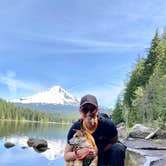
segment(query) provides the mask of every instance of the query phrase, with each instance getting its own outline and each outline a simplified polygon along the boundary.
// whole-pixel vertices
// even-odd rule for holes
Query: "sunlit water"
[[[36,165],[45,166],[63,166],[64,164],[63,154],[64,148],[66,141],[66,135],[68,130],[70,126],[51,124],[28,123],[23,123],[7,122],[1,121],[0,124],[0,166],[38,166]],[[27,142],[28,138],[30,138],[30,137],[43,139],[47,140],[49,149],[45,152],[41,153],[36,152],[33,148],[28,147]],[[10,142],[15,144],[16,146],[13,147],[9,149],[5,148],[4,145],[5,142]]]
[[[66,138],[70,125],[45,124],[35,123],[19,123],[14,122],[0,121],[0,166],[64,166],[65,164],[63,157],[65,144],[66,144]],[[27,142],[28,138],[38,138],[47,140],[49,149],[42,153],[40,153],[36,152],[33,148],[29,147],[28,148]],[[135,164],[130,158],[134,159],[133,158],[133,154],[131,157],[128,152],[127,154],[126,152],[127,159],[126,157],[126,166],[136,166],[139,164]],[[3,144],[7,142],[10,142],[15,144],[15,146],[9,149],[5,148]],[[135,157],[134,161],[138,158],[135,154],[136,158]]]

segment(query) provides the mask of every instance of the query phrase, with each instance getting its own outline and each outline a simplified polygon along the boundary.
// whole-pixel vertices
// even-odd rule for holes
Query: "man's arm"
[[[112,145],[113,144],[118,142],[118,136],[116,136],[109,140],[109,143],[105,146],[104,151],[104,152],[110,149]]]
[[[73,150],[72,146],[71,146],[68,144],[66,144],[64,154],[64,159],[67,161],[72,161],[76,159],[76,156],[74,151]]]

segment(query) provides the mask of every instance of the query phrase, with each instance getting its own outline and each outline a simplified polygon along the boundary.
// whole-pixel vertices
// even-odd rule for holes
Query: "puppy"
[[[93,136],[86,131],[82,129],[80,130],[75,130],[76,132],[73,136],[69,141],[70,145],[73,146],[73,150],[75,148],[81,149],[82,148],[93,148],[97,153],[98,151],[98,150],[94,140]],[[76,159],[76,160],[68,162],[66,162],[66,166],[83,166],[83,160],[79,159]],[[96,154],[92,159],[89,165],[88,163],[87,165],[92,166],[97,166],[98,160],[98,158]],[[86,160],[86,157],[85,158]]]

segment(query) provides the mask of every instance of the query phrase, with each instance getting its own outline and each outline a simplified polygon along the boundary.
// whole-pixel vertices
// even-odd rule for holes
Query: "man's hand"
[[[81,160],[82,159],[86,157],[90,158],[91,159],[92,157],[93,159],[96,154],[96,151],[92,148],[87,148],[89,147],[85,148],[82,148],[76,151],[76,154],[77,158]]]
[[[90,149],[88,156],[87,154],[87,158],[91,160],[96,156],[97,156],[97,153],[94,148],[90,148],[89,151]]]

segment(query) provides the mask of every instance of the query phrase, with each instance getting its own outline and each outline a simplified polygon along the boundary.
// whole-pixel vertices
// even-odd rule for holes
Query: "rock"
[[[14,147],[16,145],[14,143],[6,142],[4,145],[5,147],[9,149],[10,148]]]
[[[136,124],[132,127],[132,131],[138,131],[145,132],[149,132],[149,128],[144,126],[145,125],[140,124]]]
[[[126,139],[129,141],[134,141],[136,139],[129,137]]]
[[[145,156],[144,156],[139,153],[132,151],[131,151],[127,149],[126,152],[125,166],[143,166],[146,160]]]
[[[155,134],[153,138],[160,139],[166,139],[166,130],[159,129]]]
[[[32,138],[29,138],[27,142],[28,146],[31,147],[32,147],[36,139]]]
[[[126,139],[128,135],[127,132],[126,127],[124,126],[122,126],[116,129],[118,129],[118,134],[119,138],[123,140],[124,139]]]
[[[161,128],[157,128],[156,130],[151,133],[147,136],[144,138],[148,140],[149,139],[153,138],[155,135],[160,129]]]
[[[33,147],[34,150],[39,153],[46,151],[48,149],[48,145],[47,141],[43,139],[39,139],[29,138],[27,142],[27,143],[29,147]]]
[[[163,130],[159,128],[155,129],[150,127],[146,127],[141,124],[137,124],[133,126],[130,133],[129,132],[129,137],[135,138],[152,139],[152,138],[157,139],[166,139],[166,130]]]
[[[148,127],[146,127],[141,124],[137,124],[133,126],[131,132],[129,133],[129,137],[136,138],[144,138],[148,136],[152,131],[152,129]]]
[[[152,161],[150,164],[150,166],[164,166],[166,162],[166,158],[164,159],[160,159],[156,161]]]
[[[144,147],[146,149],[146,148],[151,147],[155,149],[155,147],[160,147],[158,148],[166,147],[166,142],[163,141],[159,143],[156,143],[156,141],[151,139],[152,140],[139,139],[135,139],[131,141],[127,140],[126,141],[124,144],[127,146],[127,150],[129,151],[129,154],[131,154],[130,151],[138,153],[142,156],[145,157],[146,162],[142,164],[138,164],[138,162],[139,158],[137,157],[132,156],[129,161],[134,160],[136,162],[135,165],[130,164],[130,163],[125,165],[128,166],[144,166],[165,166],[166,160],[166,150],[148,150],[137,149],[138,146],[139,148]]]
[[[121,127],[125,127],[126,126],[124,122],[120,123],[116,125],[117,128]]]

